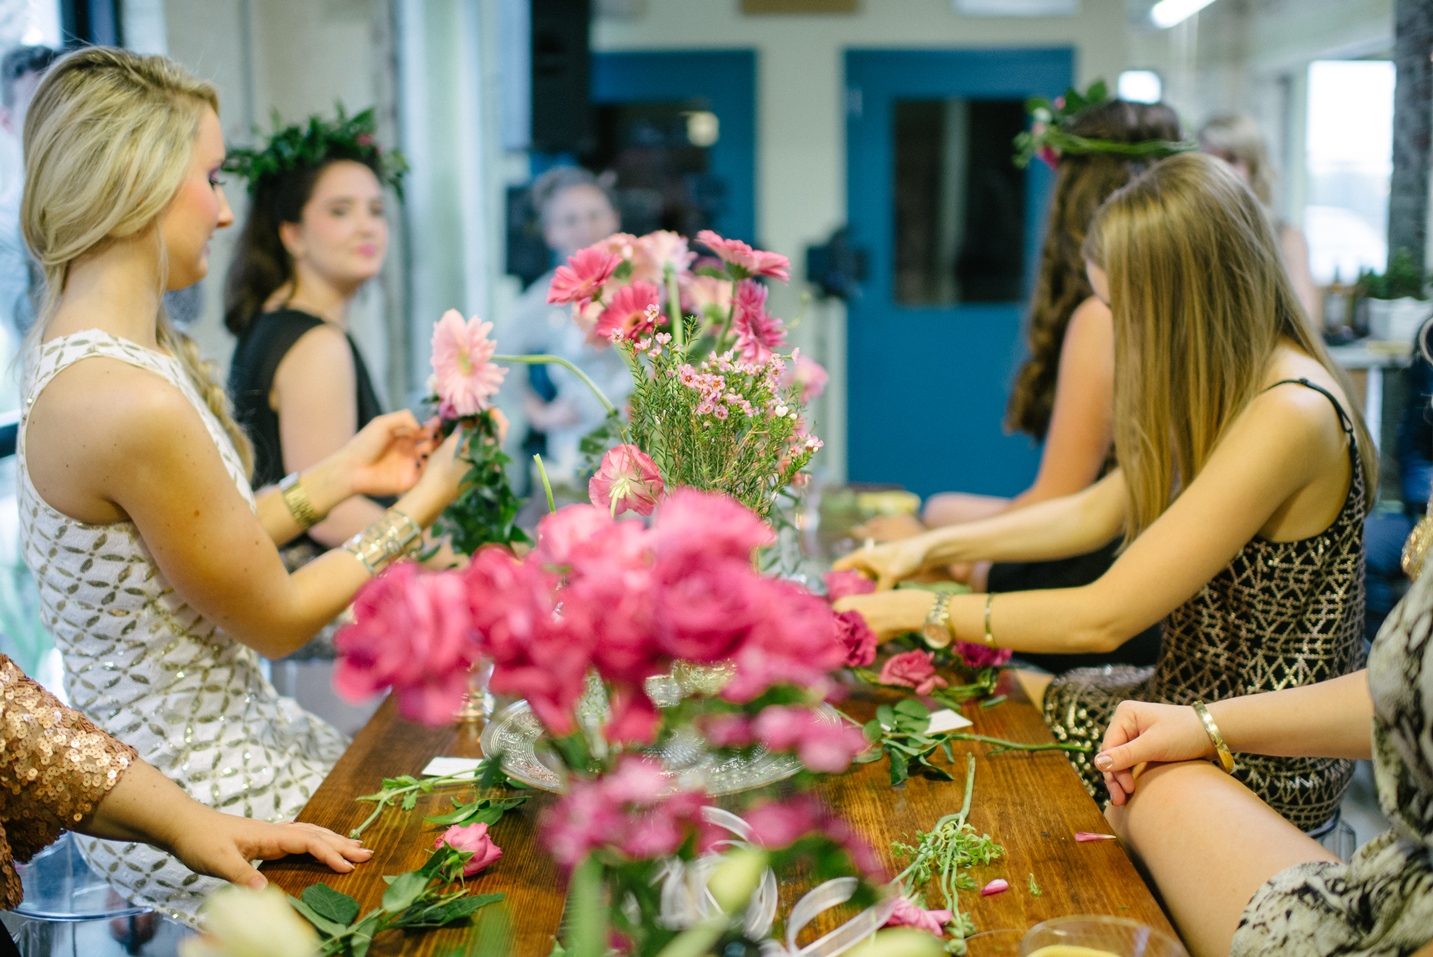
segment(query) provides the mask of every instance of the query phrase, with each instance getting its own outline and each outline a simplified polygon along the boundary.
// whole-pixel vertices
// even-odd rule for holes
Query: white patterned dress
[[[25,456],[28,409],[53,377],[71,364],[92,357],[109,357],[149,371],[176,387],[198,411],[239,493],[252,505],[254,500],[236,450],[175,359],[95,329],[46,342],[28,366],[19,447],[20,536],[24,559],[39,586],[44,621],[63,656],[66,689],[73,705],[109,734],[126,743],[197,800],[222,811],[268,821],[292,820],[345,749],[343,735],[278,694],[260,672],[257,652],[221,632],[172,589],[130,521],[95,526],[77,521],[50,508],[30,482]],[[205,895],[223,882],[194,874],[172,857],[147,845],[78,838],[86,859],[128,899],[149,904],[190,926]]]

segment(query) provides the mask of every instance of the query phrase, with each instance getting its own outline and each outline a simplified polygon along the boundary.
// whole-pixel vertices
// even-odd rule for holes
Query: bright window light
[[[1214,0],[1161,0],[1151,10],[1150,17],[1155,26],[1162,29],[1173,27],[1209,5]]]
[[[1117,92],[1120,99],[1130,102],[1147,103],[1158,103],[1162,97],[1162,80],[1157,72],[1149,70],[1125,70],[1118,75]]]
[[[1392,150],[1395,69],[1391,61],[1315,61],[1309,66],[1306,147],[1307,190],[1304,225],[1310,249],[1312,273],[1317,282],[1352,281],[1361,268],[1384,269],[1387,257],[1386,237]]]

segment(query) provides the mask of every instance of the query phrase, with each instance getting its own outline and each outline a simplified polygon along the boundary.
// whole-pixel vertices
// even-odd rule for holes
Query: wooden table
[[[961,905],[982,932],[1005,931],[971,939],[970,954],[1016,954],[1019,933],[1044,919],[1081,912],[1131,917],[1172,935],[1167,918],[1117,841],[1076,843],[1075,831],[1108,832],[1107,823],[1060,751],[985,754],[985,745],[969,745],[978,756],[971,824],[1004,846],[1005,858],[972,873],[980,886],[997,876],[1008,879],[1011,890],[986,898],[962,891]],[[538,794],[522,808],[506,815],[492,830],[505,856],[471,883],[475,893],[505,892],[506,915],[491,906],[480,911],[474,926],[406,935],[395,931],[379,936],[372,955],[445,955],[474,937],[508,936],[506,944],[490,951],[526,957],[548,957],[563,911],[564,889],[561,875],[535,842],[535,822],[551,796]],[[354,796],[378,791],[383,777],[418,773],[434,755],[479,756],[478,730],[471,726],[433,730],[399,721],[389,700],[359,734],[298,818],[344,833],[366,818],[373,805],[355,803]],[[821,790],[834,807],[884,854],[893,840],[907,840],[961,804],[965,759],[957,751],[958,784],[914,778],[900,789],[890,787],[886,760],[859,766],[824,783]],[[364,844],[377,850],[372,861],[340,877],[308,858],[279,861],[262,869],[272,882],[292,895],[320,880],[358,899],[365,910],[377,905],[386,886],[381,878],[420,867],[440,830],[422,818],[451,808],[451,790],[422,798],[414,811],[389,810],[364,833]],[[1007,672],[1000,691],[1009,699],[987,710],[968,702],[963,711],[979,733],[1027,743],[1052,740],[1039,714]],[[840,708],[865,721],[880,700],[899,700],[881,690],[861,687]],[[781,915],[787,913],[804,888],[783,885]],[[1027,890],[1031,873],[1042,890],[1038,897]]]

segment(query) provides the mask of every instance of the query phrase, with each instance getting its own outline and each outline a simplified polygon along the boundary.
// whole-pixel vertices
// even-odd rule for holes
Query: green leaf
[[[485,906],[503,900],[503,893],[466,896],[453,900],[445,901],[435,906],[426,908],[411,917],[406,916],[392,925],[410,928],[425,927],[439,927],[469,918],[473,913]]]
[[[455,810],[446,814],[425,817],[425,822],[441,825],[467,824],[470,817],[487,808],[491,802],[485,799],[468,804],[461,804],[454,798]]]
[[[420,897],[426,888],[430,878],[418,870],[398,876],[388,888],[383,896],[382,903],[383,908],[390,913],[397,914],[409,907]]]
[[[908,758],[899,751],[892,748],[888,745],[886,750],[890,761],[890,781],[892,786],[898,786],[904,783],[909,777]]]
[[[995,707],[1007,700],[1007,695],[998,695],[982,701],[978,706],[983,709]]]
[[[325,883],[321,882],[304,889],[302,893],[302,900],[316,912],[329,919],[345,926],[351,924],[359,915],[360,907],[357,900],[330,887]]]
[[[879,742],[883,735],[883,729],[879,720],[873,719],[863,726],[863,733],[867,741],[874,743]]]
[[[904,698],[894,706],[894,711],[898,714],[920,719],[929,719],[930,710],[919,700],[915,698]]]
[[[335,937],[346,933],[348,929],[346,921],[342,924],[333,921],[318,913],[302,900],[289,895],[289,901],[298,913],[306,919],[322,934],[329,937]]]
[[[413,810],[417,803],[418,795],[416,791],[410,791],[404,795],[401,806],[404,811],[409,811]]]
[[[894,727],[896,723],[895,712],[890,705],[882,704],[877,708],[876,715],[877,722],[884,727],[889,728]]]

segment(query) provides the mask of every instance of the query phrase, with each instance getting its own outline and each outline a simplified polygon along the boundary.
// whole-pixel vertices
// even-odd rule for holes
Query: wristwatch
[[[927,645],[933,648],[943,648],[949,645],[955,637],[949,621],[949,604],[951,595],[938,595],[927,615],[921,630],[922,636]]]

